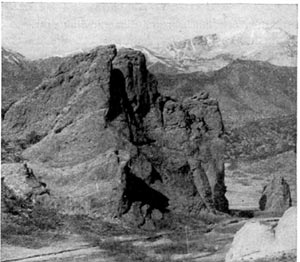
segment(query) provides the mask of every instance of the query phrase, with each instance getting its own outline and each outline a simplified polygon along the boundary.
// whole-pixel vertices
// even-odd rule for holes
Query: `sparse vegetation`
[[[44,137],[41,135],[37,134],[37,132],[36,131],[32,131],[28,134],[27,135],[25,141],[28,143],[26,144],[32,145],[37,143]]]
[[[1,142],[1,159],[2,163],[6,163],[21,162],[24,160],[22,156],[21,155],[22,151],[24,150],[22,144],[21,144],[17,141],[4,140],[2,137]]]
[[[282,256],[275,258],[274,257],[270,258],[264,258],[255,260],[254,262],[295,262],[297,261],[297,257],[296,254],[288,254],[284,253],[283,255],[282,253]]]
[[[292,150],[296,150],[296,116],[294,115],[283,117],[265,119],[248,123],[242,127],[237,128],[227,131],[227,135],[224,136],[226,141],[226,151],[225,160],[233,162],[236,160],[248,160],[252,161],[262,159]]]
[[[27,148],[34,144],[38,143],[44,136],[39,134],[35,131],[32,131],[26,135],[25,138],[17,139],[13,140],[1,138],[1,159],[2,163],[7,163],[20,162],[24,161],[23,157],[22,156],[22,152]]]
[[[129,242],[109,241],[108,242],[104,242],[99,245],[101,249],[102,248],[105,249],[108,253],[108,255],[114,257],[115,261],[118,262],[139,262],[137,261],[145,262],[143,261],[149,262],[153,262],[158,260],[147,256],[145,251],[147,251],[140,248],[135,247]]]
[[[58,233],[63,224],[63,219],[61,215],[55,210],[45,207],[41,204],[37,204],[30,210],[23,210],[23,212],[15,215],[8,213],[2,213],[1,226],[1,236],[2,242],[10,244],[32,248],[38,248],[47,245],[51,237],[57,239],[61,238],[61,234]]]

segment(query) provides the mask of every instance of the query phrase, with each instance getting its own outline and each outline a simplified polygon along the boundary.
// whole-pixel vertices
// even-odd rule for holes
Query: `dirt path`
[[[104,252],[104,250],[102,250],[97,247],[92,246],[88,243],[83,241],[80,236],[72,235],[68,239],[64,241],[60,241],[50,246],[37,249],[32,249],[4,244],[2,244],[1,249],[1,262],[17,262],[40,261],[52,261],[61,262],[76,261],[103,262],[107,262],[114,261],[114,259],[107,256]]]
[[[129,245],[144,252],[145,257],[160,261],[197,261],[218,262],[223,260],[228,248],[228,242],[231,242],[232,234],[227,234],[211,233],[203,235],[202,233],[198,235],[190,232],[190,244],[191,246],[197,243],[203,242],[203,236],[205,239],[209,245],[213,244],[214,246],[219,243],[220,250],[201,251],[193,248],[187,253],[177,250],[173,250],[172,247],[177,246],[185,246],[185,240],[175,241],[170,239],[170,233],[163,233],[158,235],[156,239],[152,239],[141,235],[125,235],[117,237],[109,237],[104,240],[116,243],[120,245]],[[56,262],[79,262],[83,261],[94,262],[110,262],[115,261],[115,258],[108,255],[107,251],[83,241],[81,237],[76,235],[72,235],[68,239],[54,243],[50,246],[37,249],[31,249],[4,244],[2,246],[1,262],[27,262],[31,261]],[[164,251],[156,248],[168,247],[171,248]],[[225,236],[225,242],[221,244],[223,236]]]

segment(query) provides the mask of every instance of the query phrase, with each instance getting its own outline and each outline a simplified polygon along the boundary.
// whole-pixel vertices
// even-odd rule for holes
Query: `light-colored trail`
[[[104,251],[85,242],[77,235],[72,235],[66,240],[57,242],[49,246],[37,249],[32,249],[4,244],[2,244],[1,249],[1,262],[22,262],[37,261],[50,262],[54,261],[59,262],[80,261],[97,262],[107,262],[114,261],[114,259],[107,256]]]

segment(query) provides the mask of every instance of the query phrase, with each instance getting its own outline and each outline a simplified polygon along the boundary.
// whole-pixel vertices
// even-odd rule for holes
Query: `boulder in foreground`
[[[253,261],[257,259],[264,258],[270,259],[271,260],[280,257],[284,254],[292,254],[296,253],[297,243],[297,211],[296,207],[290,207],[279,220],[276,228],[266,221],[260,221],[248,222],[236,233],[230,249],[226,256],[226,262]]]

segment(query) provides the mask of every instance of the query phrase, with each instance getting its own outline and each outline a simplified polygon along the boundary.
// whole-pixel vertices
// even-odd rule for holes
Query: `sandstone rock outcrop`
[[[210,210],[228,211],[228,203],[225,194],[223,157],[224,147],[224,142],[220,137],[223,131],[221,115],[218,109],[217,101],[208,98],[208,94],[203,95],[203,93],[187,99],[180,103],[171,99],[166,101],[161,110],[161,116],[162,128],[157,124],[152,123],[147,126],[148,133],[150,137],[154,142],[151,148],[142,146],[141,151],[152,158],[151,161],[165,180],[171,181],[171,187],[164,190],[170,198],[170,206],[174,205],[176,209],[182,212],[196,213],[204,207]],[[196,204],[192,201],[194,194],[199,195],[201,201]],[[181,198],[185,195],[185,199]]]
[[[3,123],[3,133],[10,138],[19,137],[32,131],[36,131],[44,137],[41,141],[26,149],[23,154],[24,158],[50,168],[56,168],[56,173],[69,174],[69,183],[82,183],[74,179],[80,177],[92,178],[107,186],[100,186],[94,194],[100,213],[111,216],[136,218],[136,225],[150,227],[155,226],[155,220],[164,219],[164,214],[170,212],[198,215],[201,210],[206,209],[213,212],[217,210],[227,212],[229,203],[225,197],[223,150],[224,152],[223,125],[217,101],[210,99],[208,93],[200,93],[181,102],[173,98],[162,96],[157,90],[158,83],[155,78],[147,69],[144,55],[140,52],[130,49],[122,49],[117,52],[114,46],[97,48],[87,53],[76,55],[67,59],[53,76],[47,79],[30,94],[13,105],[6,114]],[[114,161],[114,168],[102,168],[101,164]],[[94,185],[95,181],[89,180],[87,184]]]
[[[283,215],[275,226],[271,222],[265,221],[258,221],[248,222],[236,233],[230,249],[226,256],[226,262],[251,261],[258,259],[264,258],[268,261],[272,261],[285,254],[296,254],[297,242],[297,211],[296,207],[291,207]]]
[[[263,190],[262,195],[259,201],[259,206],[260,210],[264,211],[268,211],[283,212],[289,208],[292,204],[290,189],[288,184],[282,176],[274,176],[270,184],[266,185]]]
[[[280,219],[275,229],[275,236],[277,243],[278,241],[279,250],[292,250],[296,249],[297,237],[297,208],[295,207],[290,207],[290,208],[286,210],[284,214]]]

